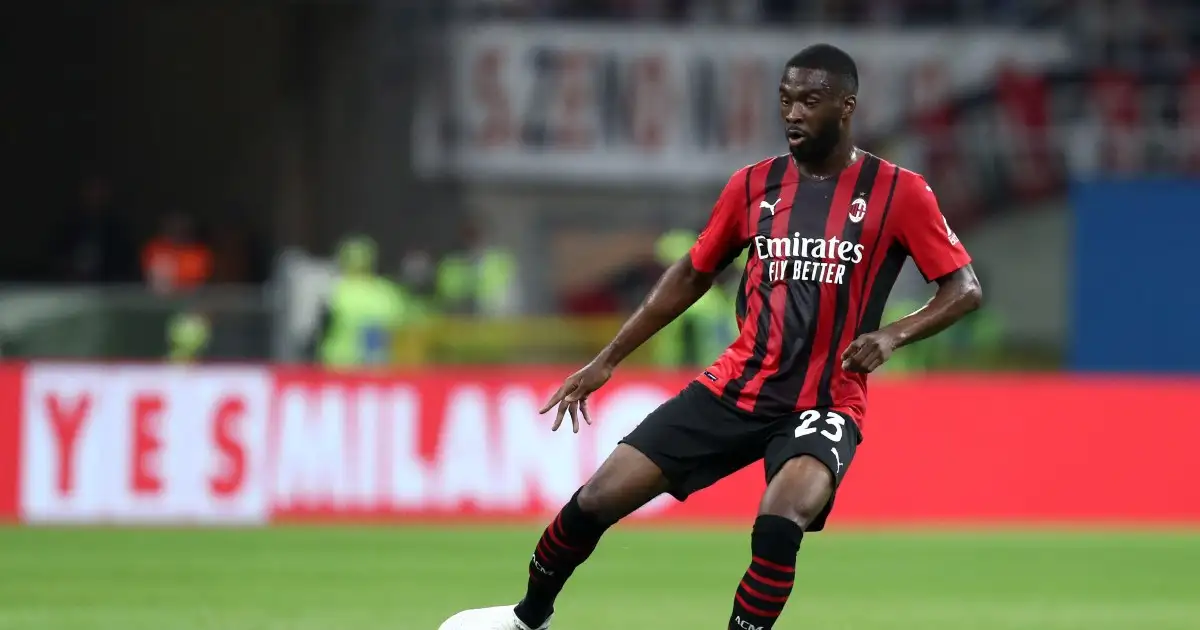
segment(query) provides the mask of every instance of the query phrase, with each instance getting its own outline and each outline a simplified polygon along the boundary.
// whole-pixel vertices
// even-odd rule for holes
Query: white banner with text
[[[451,173],[468,178],[533,181],[679,183],[720,182],[736,169],[783,150],[782,133],[777,113],[777,86],[785,60],[809,43],[828,42],[846,49],[857,61],[861,83],[856,131],[870,134],[898,127],[909,113],[933,106],[956,93],[986,85],[1001,67],[1046,68],[1070,58],[1066,40],[1055,34],[955,31],[896,32],[811,30],[803,31],[660,30],[627,28],[507,26],[466,28],[453,35],[454,62],[440,92],[427,94],[417,119],[414,149],[418,164],[428,173]]]

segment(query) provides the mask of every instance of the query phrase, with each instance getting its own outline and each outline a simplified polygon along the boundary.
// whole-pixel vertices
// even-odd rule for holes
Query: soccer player
[[[767,485],[751,535],[751,561],[733,595],[728,630],[770,630],[793,592],[796,560],[803,535],[823,529],[839,487],[861,441],[868,374],[884,363],[895,349],[938,333],[979,306],[982,294],[966,251],[941,214],[933,192],[923,178],[855,147],[850,133],[858,89],[857,68],[850,55],[824,43],[804,49],[787,62],[778,93],[789,152],[734,172],[717,201],[707,225],[688,254],[669,268],[609,345],[594,360],[566,380],[541,411],[557,408],[556,431],[569,413],[573,430],[579,431],[579,416],[589,423],[588,396],[607,382],[618,363],[705,294],[718,272],[746,248],[750,249],[737,306],[740,337],[677,396],[665,402],[624,438],[591,479],[579,489],[544,532],[533,553],[525,596],[517,605],[465,611],[451,618],[442,628],[476,630],[543,630],[549,627],[557,595],[610,526],[665,491],[680,501],[753,462],[764,460]],[[923,308],[881,329],[880,321],[888,295],[907,258],[911,256],[926,279],[937,284],[936,294]]]

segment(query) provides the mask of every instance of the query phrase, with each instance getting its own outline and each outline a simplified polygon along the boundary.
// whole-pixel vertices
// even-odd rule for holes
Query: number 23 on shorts
[[[794,452],[809,454],[826,463],[834,473],[838,481],[843,477],[850,462],[854,457],[859,439],[857,427],[845,415],[825,409],[810,409],[800,413],[797,418],[798,422],[791,437],[794,442],[792,448]]]
[[[835,443],[841,443],[845,429],[846,419],[835,411],[807,410],[800,414],[800,423],[795,430],[794,437],[799,438],[819,432],[823,436]],[[824,419],[823,425],[816,425],[818,421]],[[825,425],[828,429],[822,429]]]

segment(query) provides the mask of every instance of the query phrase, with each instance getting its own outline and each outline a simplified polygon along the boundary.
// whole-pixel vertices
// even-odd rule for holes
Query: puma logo
[[[771,204],[768,203],[764,200],[760,201],[760,209],[768,209],[773,217],[775,214],[775,207],[779,202],[778,198],[775,203]]]

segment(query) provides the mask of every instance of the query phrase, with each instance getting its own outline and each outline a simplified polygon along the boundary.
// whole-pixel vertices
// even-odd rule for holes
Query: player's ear
[[[849,119],[853,114],[856,108],[857,98],[855,94],[849,94],[845,96],[843,103],[843,118]]]

